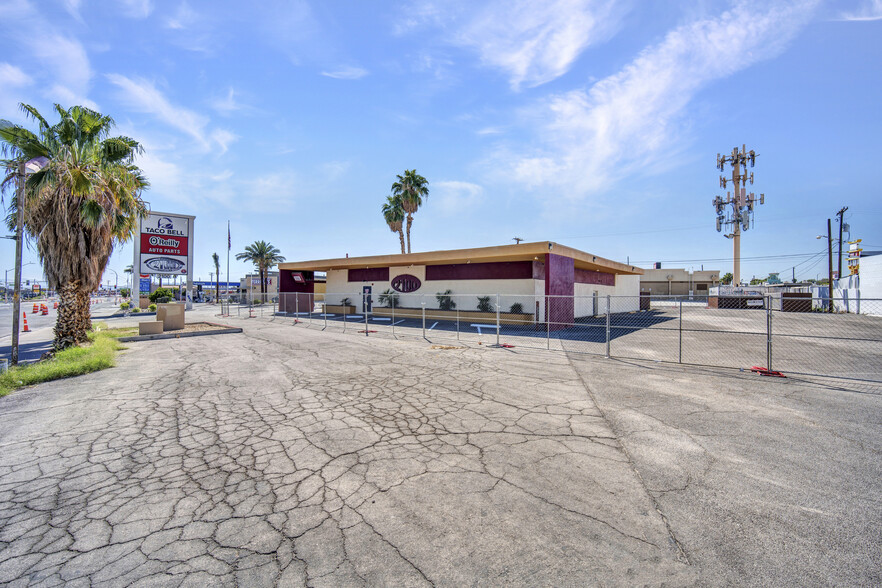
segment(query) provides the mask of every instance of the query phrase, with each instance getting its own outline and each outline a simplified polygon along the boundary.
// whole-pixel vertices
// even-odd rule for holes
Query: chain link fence
[[[335,294],[284,293],[247,300],[229,310],[232,316],[290,320],[294,325],[348,332],[366,336],[412,337],[435,342],[509,346],[591,354],[610,357],[747,369],[757,366],[786,373],[812,374],[882,381],[882,300],[775,296],[670,297],[666,296],[567,296],[439,293],[435,295],[389,293]]]

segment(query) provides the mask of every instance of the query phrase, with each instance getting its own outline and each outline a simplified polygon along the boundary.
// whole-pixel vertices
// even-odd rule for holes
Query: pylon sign
[[[187,275],[192,273],[191,263],[193,216],[188,216],[153,212],[141,221],[137,246],[140,251],[138,268],[140,274]]]
[[[194,240],[194,226],[195,216],[152,211],[147,217],[140,219],[139,230],[134,243],[134,268],[140,275],[179,275],[187,278],[188,309],[190,305],[189,298],[192,291],[192,283]]]

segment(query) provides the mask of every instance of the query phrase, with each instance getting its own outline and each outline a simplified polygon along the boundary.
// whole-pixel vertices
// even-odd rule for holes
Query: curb
[[[171,332],[159,334],[130,336],[116,338],[120,343],[129,342],[133,342],[153,340],[174,339],[203,336],[242,333],[244,329],[205,321],[201,321],[198,323],[189,323],[192,324],[205,324],[224,328],[208,331],[201,331],[186,333],[177,333]]]

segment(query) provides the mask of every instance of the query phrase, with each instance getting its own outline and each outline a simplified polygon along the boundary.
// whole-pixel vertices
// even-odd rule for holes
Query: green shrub
[[[155,304],[150,304],[148,307],[148,311],[151,312],[156,312],[157,308],[157,305]]]
[[[512,314],[521,314],[524,312],[523,309],[523,305],[520,303],[515,303],[511,305],[509,312]]]
[[[490,296],[486,296],[484,297],[478,297],[478,303],[477,307],[478,311],[485,312],[492,312],[490,301]]]
[[[448,311],[456,309],[456,304],[453,300],[452,296],[452,290],[449,289],[444,292],[436,293],[436,298],[438,301],[440,310]]]
[[[399,307],[399,295],[395,291],[391,289],[387,289],[378,296],[378,302],[388,307]]]
[[[138,307],[135,307],[131,309],[132,314],[133,313],[140,313],[141,311],[142,310]]]
[[[154,292],[149,295],[149,301],[155,303],[166,303],[174,297],[174,293],[173,290],[166,288],[157,288]]]
[[[352,306],[351,299],[347,297],[344,297],[341,301],[341,305],[344,306]]]
[[[130,306],[131,306],[129,302],[122,302],[120,305],[120,309],[122,310],[126,310],[130,308]]]

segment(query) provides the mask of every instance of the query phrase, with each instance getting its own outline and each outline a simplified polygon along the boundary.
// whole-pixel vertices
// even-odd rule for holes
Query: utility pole
[[[832,234],[831,219],[828,218],[827,223],[828,251],[828,290],[829,294],[828,299],[828,312],[833,312],[833,273],[832,266],[833,268],[832,259]]]
[[[733,193],[728,192],[725,200],[720,196],[714,197],[713,204],[717,212],[716,227],[718,232],[722,232],[722,227],[732,225],[733,232],[724,236],[733,239],[733,285],[740,284],[740,244],[741,232],[749,229],[755,205],[764,203],[764,194],[760,194],[758,198],[754,193],[747,194],[745,188],[748,181],[752,186],[754,179],[753,172],[747,173],[747,165],[754,167],[757,154],[753,150],[747,151],[744,144],[740,152],[736,146],[730,155],[722,156],[718,153],[716,168],[723,172],[727,163],[732,166],[732,175],[730,179],[720,175],[720,187],[724,189],[731,180],[733,187]],[[731,210],[726,210],[726,206],[730,206]]]
[[[842,234],[843,230],[844,214],[848,209],[848,206],[842,208],[836,213],[839,218],[839,230],[838,253],[838,279],[842,279]]]

